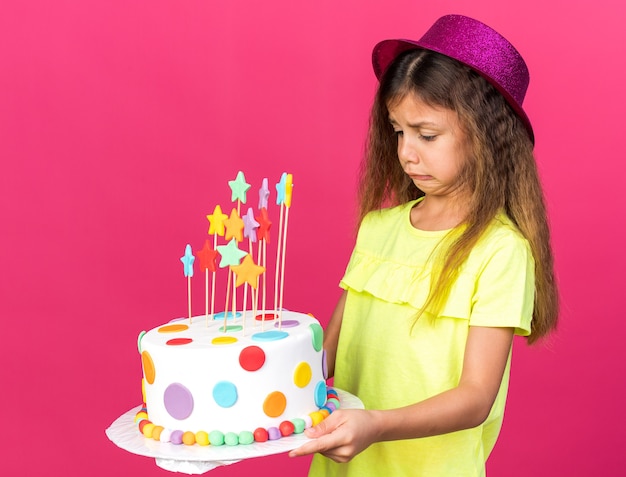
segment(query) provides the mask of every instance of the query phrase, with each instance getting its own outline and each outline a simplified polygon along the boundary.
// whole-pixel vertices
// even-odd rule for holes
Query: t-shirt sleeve
[[[489,244],[489,253],[484,257],[485,261],[479,274],[477,275],[470,319],[470,326],[514,327],[516,335],[529,336],[534,303],[535,284],[534,261],[530,248],[526,240],[516,234],[508,234]]]

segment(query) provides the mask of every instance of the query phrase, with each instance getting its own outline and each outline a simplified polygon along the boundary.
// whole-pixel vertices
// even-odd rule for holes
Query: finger
[[[311,438],[317,438],[328,433],[332,432],[332,429],[329,429],[328,424],[325,420],[317,425],[309,428],[304,431],[306,435]]]
[[[342,446],[337,447],[337,444],[332,442],[331,437],[323,437],[323,438],[309,442],[300,447],[289,452],[289,457],[297,457],[317,453],[321,454],[328,458],[340,463],[348,462],[353,456]]]
[[[298,448],[293,450],[289,452],[289,457],[295,457],[307,455],[319,452],[321,450],[322,450],[318,440],[313,440],[315,441],[310,441],[304,444]]]
[[[305,430],[305,434],[309,437],[314,438],[318,438],[324,435],[329,434],[336,430],[339,426],[341,422],[339,411],[336,411],[330,415],[316,426],[309,428]]]

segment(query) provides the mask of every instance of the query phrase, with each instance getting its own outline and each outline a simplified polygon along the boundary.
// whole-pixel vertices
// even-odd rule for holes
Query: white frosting
[[[263,326],[247,311],[244,330],[223,332],[224,319],[209,320],[208,327],[204,316],[178,320],[152,329],[139,339],[144,367],[144,380],[146,405],[150,422],[168,429],[197,432],[218,430],[224,433],[229,432],[253,431],[257,428],[278,427],[281,422],[306,415],[319,409],[321,396],[325,399],[326,386],[323,371],[323,353],[321,349],[321,327],[316,319],[306,314],[283,311],[281,332],[287,334],[285,338],[261,342],[257,338],[270,336],[278,331],[278,320],[266,321]],[[243,350],[252,346],[261,348],[265,356],[264,364],[256,372],[243,369],[239,359]],[[276,392],[282,393],[286,399],[286,406],[278,417],[270,417],[263,411],[266,398]],[[192,339],[190,343],[179,345],[165,344],[172,339]],[[218,401],[222,400],[222,405],[215,401],[214,390],[221,388],[227,390]],[[174,332],[162,332],[173,325],[186,325],[186,329]],[[228,327],[243,325],[241,317],[227,321]],[[214,344],[216,340],[235,338],[236,342],[224,344]],[[154,372],[146,368],[146,361],[152,361]],[[231,405],[234,395],[232,390],[236,390],[236,401]],[[312,373],[307,383],[308,368]]]

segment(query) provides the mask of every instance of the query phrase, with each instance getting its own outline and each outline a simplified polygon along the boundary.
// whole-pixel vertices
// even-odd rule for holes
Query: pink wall
[[[456,12],[480,18],[506,34],[518,46],[532,70],[526,105],[537,135],[536,150],[548,197],[563,306],[559,331],[547,345],[530,348],[520,341],[515,349],[510,397],[502,436],[488,465],[492,476],[613,475],[625,466],[622,425],[625,421],[625,358],[618,352],[626,331],[622,312],[625,228],[624,161],[625,7],[618,1],[583,2],[532,0],[515,4],[493,0],[421,2],[337,2],[169,0],[86,2],[24,0],[5,3],[0,19],[0,218],[0,315],[2,322],[0,353],[0,474],[5,475],[166,475],[151,459],[131,455],[109,442],[103,431],[119,414],[139,404],[141,367],[136,347],[137,333],[186,313],[186,286],[179,259],[187,242],[201,246],[208,224],[203,216],[230,199],[227,184],[242,169],[257,189],[262,176],[275,182],[283,170],[294,173],[294,204],[290,221],[286,307],[313,312],[325,324],[338,293],[337,284],[351,248],[355,177],[375,81],[368,61],[372,45],[381,38],[418,36],[441,14]],[[304,475],[309,459],[291,460],[282,454],[214,471],[211,475],[276,475],[277,466],[284,466],[285,475]]]

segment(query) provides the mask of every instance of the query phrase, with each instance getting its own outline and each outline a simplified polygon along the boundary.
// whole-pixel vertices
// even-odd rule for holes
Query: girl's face
[[[412,180],[415,185],[428,196],[456,197],[463,192],[460,179],[460,171],[467,158],[466,136],[461,129],[457,112],[442,108],[433,108],[414,95],[410,94],[405,96],[402,100],[389,107],[389,119],[397,136],[397,150],[400,163],[404,171]]]

